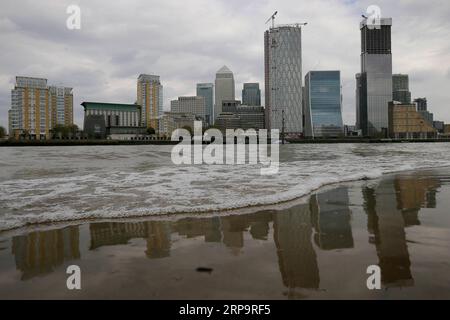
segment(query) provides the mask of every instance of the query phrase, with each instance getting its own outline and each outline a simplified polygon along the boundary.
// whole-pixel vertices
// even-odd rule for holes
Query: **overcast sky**
[[[430,111],[435,114],[435,119],[450,122],[450,2],[446,0],[378,0],[362,1],[350,0],[265,0],[197,0],[181,1],[163,0],[67,1],[33,0],[0,0],[0,125],[7,127],[7,111],[10,107],[10,93],[17,75],[47,78],[49,84],[74,87],[74,122],[81,126],[83,122],[82,101],[96,101],[133,103],[136,99],[136,79],[140,73],[160,75],[164,88],[164,108],[168,110],[170,100],[183,95],[195,95],[196,82],[213,82],[217,70],[225,64],[235,73],[237,99],[241,96],[242,82],[258,82],[264,90],[263,37],[266,19],[278,9],[277,23],[309,22],[303,30],[303,77],[309,70],[341,70],[343,91],[343,115],[345,124],[355,124],[355,75],[360,69],[360,44],[359,23],[368,6],[374,4],[380,6],[383,17],[393,17],[392,39],[393,43],[393,73],[409,73],[412,97],[428,97]],[[75,3],[81,7],[81,30],[66,29],[66,7]]]

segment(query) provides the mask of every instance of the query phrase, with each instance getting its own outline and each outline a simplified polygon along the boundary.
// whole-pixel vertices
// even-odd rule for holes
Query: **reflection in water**
[[[127,223],[119,222],[89,223],[90,243],[89,250],[95,250],[105,246],[127,245],[131,239],[144,239],[146,244],[145,256],[151,259],[170,257],[173,238],[175,234],[187,238],[203,237],[205,242],[221,244],[229,248],[228,253],[237,256],[241,254],[249,235],[253,239],[261,241],[272,241],[271,228],[278,259],[278,265],[284,286],[289,288],[289,296],[293,293],[295,288],[318,289],[320,284],[319,266],[313,243],[321,250],[349,249],[355,247],[351,223],[352,212],[349,207],[349,192],[347,187],[341,186],[329,191],[311,196],[309,204],[296,206],[282,211],[264,211],[253,214],[198,218],[184,218],[177,221],[147,221]],[[382,180],[376,187],[363,187],[364,208],[367,215],[367,227],[370,237],[370,242],[375,244],[377,254],[382,273],[382,281],[385,286],[409,286],[414,284],[405,231],[406,227],[420,224],[418,213],[422,207],[436,207],[436,191],[440,186],[439,182],[431,178],[414,178],[400,175],[392,180],[388,179]],[[21,271],[22,280],[51,272],[66,261],[80,258],[79,237],[79,226],[73,226],[55,230],[35,232],[12,238],[12,249],[17,269]]]
[[[274,216],[274,238],[277,249],[280,270],[284,285],[289,288],[319,288],[319,272],[316,255],[311,240],[312,228],[309,207],[306,205],[301,205],[287,210]]]
[[[354,245],[350,221],[351,219],[351,211],[348,204],[348,189],[345,187],[339,187],[331,191],[311,196],[310,205],[313,224],[315,230],[314,239],[317,246],[323,250],[327,250],[349,248],[353,248]]]
[[[421,208],[436,208],[436,194],[437,190],[440,186],[440,182],[436,179],[434,179],[429,177],[423,178],[404,177],[396,177],[394,184],[398,196],[397,199],[397,208],[402,211],[406,226],[420,225],[420,222],[418,218],[418,214]]]
[[[12,253],[15,258],[16,268],[22,272],[21,280],[26,280],[36,276],[52,272],[54,268],[68,261],[80,258],[79,243],[79,229],[76,227],[68,227],[61,229],[37,232],[33,232],[26,235],[13,237],[12,242]]]
[[[418,213],[421,207],[435,207],[436,199],[436,191],[440,185],[436,179],[430,178],[425,179],[415,178],[400,175],[395,178],[393,182],[389,180],[382,180],[376,188],[364,188],[363,191],[366,212],[368,216],[368,231],[372,235],[371,242],[375,243],[379,260],[379,264],[382,274],[382,282],[387,286],[412,286],[414,283],[410,268],[411,264],[406,239],[405,227],[420,224]]]

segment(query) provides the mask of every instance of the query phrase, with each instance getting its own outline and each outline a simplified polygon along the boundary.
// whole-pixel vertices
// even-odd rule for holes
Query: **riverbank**
[[[392,174],[373,180],[343,183],[323,189],[297,201],[241,214],[227,214],[211,213],[206,215],[146,217],[128,220],[97,220],[28,227],[0,234],[0,299],[16,298],[45,299],[49,298],[152,299],[419,299],[450,299],[450,216],[447,209],[450,205],[450,168],[441,169],[412,171]],[[82,290],[66,290],[66,267],[73,264],[81,266]],[[381,268],[382,290],[369,291],[366,286],[367,266],[376,264]]]
[[[0,147],[21,147],[52,146],[89,146],[96,145],[101,146],[134,145],[175,145],[179,143],[178,141],[164,140],[0,140]],[[400,140],[384,139],[356,138],[350,138],[348,139],[286,139],[286,143],[299,144],[362,144],[413,143],[435,143],[450,142],[450,139],[404,139]],[[227,144],[225,140],[223,144]],[[203,144],[207,144],[205,141]]]

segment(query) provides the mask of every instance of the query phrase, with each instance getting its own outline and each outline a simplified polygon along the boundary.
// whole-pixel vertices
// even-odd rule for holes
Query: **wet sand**
[[[320,190],[299,202],[241,215],[214,215],[189,217],[151,218],[129,221],[76,222],[69,225],[38,226],[0,233],[0,299],[70,299],[74,298],[129,299],[390,299],[450,299],[450,168],[399,173],[374,180],[341,184]],[[382,289],[370,291],[366,285],[366,268],[373,264],[381,266]],[[69,291],[66,287],[66,267],[73,264],[80,266],[82,289]]]

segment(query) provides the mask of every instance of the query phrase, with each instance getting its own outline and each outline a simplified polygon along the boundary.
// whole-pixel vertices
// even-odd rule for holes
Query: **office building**
[[[168,112],[164,112],[161,122],[161,133],[166,136],[170,137],[173,131],[180,128],[189,128],[193,133],[194,126],[194,122],[203,120],[190,113]]]
[[[311,71],[305,76],[304,105],[304,113],[305,122],[304,133],[305,137],[317,138],[324,137],[338,137],[344,135],[342,116],[342,97],[341,90],[340,71]]]
[[[160,77],[156,75],[141,74],[138,78],[137,85],[137,104],[142,106],[140,119],[141,125],[147,128],[153,128],[157,133],[159,130],[159,119],[163,112],[163,87],[160,81]]]
[[[437,130],[416,110],[416,106],[413,104],[401,104],[397,102],[390,102],[388,110],[389,132],[389,137],[397,139],[411,139],[434,138],[437,136]]]
[[[201,118],[203,122],[206,122],[206,111],[205,98],[201,96],[187,96],[183,97],[180,97],[176,100],[171,100],[171,112],[176,113],[181,113],[192,114],[196,116],[197,118]]]
[[[266,123],[268,129],[277,129],[282,130],[284,117],[284,127],[285,133],[301,134],[303,132],[302,97],[302,68],[301,45],[301,29],[300,25],[283,25],[271,28],[265,32],[264,39],[265,86],[265,100],[266,114],[267,118]]]
[[[245,129],[243,130],[252,129],[258,130],[265,128],[265,119],[264,108],[260,106],[253,106],[241,105],[240,101],[236,100],[231,100],[229,101],[223,101],[222,112],[217,118],[216,122],[216,126],[221,130],[225,132],[226,129]]]
[[[409,76],[405,74],[394,74],[392,77],[392,81],[393,89],[392,87],[393,97],[393,101],[396,101],[405,104],[410,104],[411,102],[411,93],[409,90]]]
[[[81,104],[84,108],[84,132],[89,138],[96,139],[104,139],[108,137],[117,140],[129,140],[139,135],[145,134],[147,128],[140,125],[141,108],[138,104],[133,104],[105,103],[101,102],[84,102]]]
[[[245,83],[243,84],[242,97],[242,103],[243,105],[254,106],[261,106],[261,92],[259,87],[259,83]]]
[[[391,40],[391,34],[392,18],[381,18],[379,28],[374,28],[367,25],[367,19],[363,20],[360,25],[361,35],[361,71],[357,78],[357,92],[359,96],[357,100],[358,129],[361,129],[364,136],[386,136],[388,128],[388,104],[392,99],[392,63]]]
[[[434,119],[434,115],[428,111],[428,106],[427,99],[425,98],[416,98],[413,103],[415,104],[416,108],[416,109],[429,124],[433,126]]]
[[[214,120],[216,120],[217,116],[221,113],[222,109],[222,101],[227,100],[235,100],[235,85],[234,78],[233,74],[227,66],[223,66],[216,74],[215,85],[215,97],[214,116]]]
[[[199,83],[198,85],[197,83],[196,94],[197,96],[204,97],[205,100],[206,114],[205,120],[208,125],[212,125],[213,124],[214,102],[214,84],[212,83]]]

